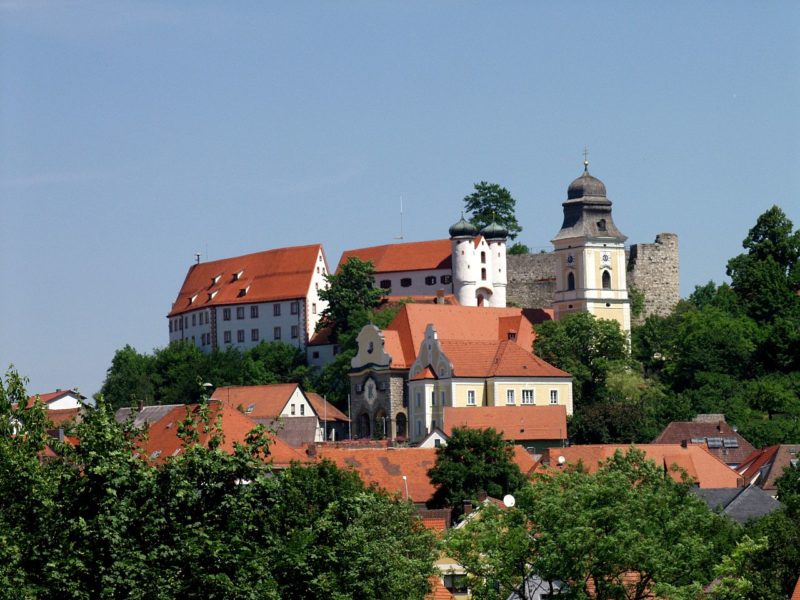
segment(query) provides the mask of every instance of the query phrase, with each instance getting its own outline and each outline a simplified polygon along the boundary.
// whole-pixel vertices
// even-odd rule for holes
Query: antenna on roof
[[[200,252],[196,252],[195,254],[196,264],[200,264],[201,254]]]
[[[401,195],[400,197],[400,234],[399,236],[395,236],[394,239],[402,240],[404,239],[403,230],[403,200]]]

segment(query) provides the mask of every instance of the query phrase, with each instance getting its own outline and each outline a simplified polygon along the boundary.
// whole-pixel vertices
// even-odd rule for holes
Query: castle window
[[[290,304],[290,311],[292,315],[297,315],[299,312],[299,305],[298,301],[292,301]]]
[[[436,277],[434,276],[429,276],[425,277],[425,284],[428,285],[435,285],[436,283]]]
[[[554,389],[550,390],[550,404],[553,405],[558,404],[558,390]]]
[[[257,305],[253,305],[255,306],[251,306],[251,318],[258,318],[259,313],[259,309]]]
[[[299,337],[299,326],[297,325],[292,325],[291,328],[291,336],[294,340],[295,339]]]
[[[482,280],[486,280],[487,276],[487,273],[486,268],[482,268],[481,271],[481,278]]]
[[[486,254],[483,250],[481,253],[481,263],[484,264],[486,263]]]
[[[526,405],[530,405],[534,404],[534,389],[523,389],[522,392],[522,404]]]
[[[597,223],[597,227],[599,231],[601,231],[605,232],[607,229],[606,220],[604,219],[600,219]]]
[[[317,312],[317,307],[316,303],[312,303],[312,314],[316,314]]]
[[[401,282],[401,287],[409,287],[413,284],[411,278],[402,278],[400,284]]]
[[[237,331],[237,342],[240,343],[244,343],[245,339],[245,330],[241,329]]]
[[[605,270],[607,271],[603,271],[602,278],[602,288],[605,289],[611,289],[611,277],[609,271]]]
[[[259,330],[257,329],[252,329],[251,332],[251,341],[255,342],[259,341]]]
[[[452,281],[452,276],[450,275],[442,275],[440,278],[440,283],[445,284],[450,284]]]
[[[273,336],[275,340],[280,340],[281,338],[281,327],[274,327]]]
[[[383,289],[390,289],[391,287],[391,280],[386,279],[380,281],[380,287]]]
[[[475,392],[474,390],[468,390],[467,393],[467,404],[473,407],[476,403]]]
[[[273,316],[280,316],[281,314],[281,307],[280,303],[277,303],[273,305]]]
[[[225,331],[224,334],[224,343],[230,344],[231,342],[231,331]]]
[[[236,312],[236,316],[237,320],[240,320],[245,318],[245,308],[243,307],[237,307]]]
[[[576,289],[575,288],[575,278],[574,273],[570,272],[567,277],[567,289],[571,291]]]
[[[509,389],[508,391],[507,389],[507,404],[511,405],[515,404],[515,394],[513,389]]]

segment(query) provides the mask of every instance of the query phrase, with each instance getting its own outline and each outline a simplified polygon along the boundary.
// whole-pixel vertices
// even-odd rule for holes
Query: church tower
[[[607,198],[605,185],[588,172],[588,160],[584,160],[584,173],[569,185],[567,200],[563,203],[564,217],[561,229],[552,241],[555,247],[556,267],[556,291],[553,305],[556,319],[573,312],[589,312],[597,318],[618,321],[624,333],[630,333],[630,303],[627,292],[625,243],[626,237],[616,227],[612,218],[612,203]]]

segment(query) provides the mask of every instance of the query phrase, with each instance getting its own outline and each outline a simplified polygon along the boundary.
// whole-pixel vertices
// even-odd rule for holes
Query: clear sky
[[[741,251],[741,241],[760,213],[777,203],[800,225],[800,2],[709,2],[200,2],[0,0],[0,367],[12,363],[29,378],[32,393],[77,386],[88,396],[98,390],[115,351],[128,343],[145,352],[168,342],[167,314],[197,250],[209,260],[277,247],[321,242],[333,267],[344,249],[388,243],[399,233],[399,203],[403,197],[406,241],[445,238],[474,182],[486,180],[507,186],[516,199],[523,243],[546,250],[560,226],[567,185],[581,173],[584,145],[589,148],[592,173],[605,181],[617,224],[632,242],[652,242],[659,231],[676,232],[680,237],[682,295],[708,280],[723,281],[726,261]]]

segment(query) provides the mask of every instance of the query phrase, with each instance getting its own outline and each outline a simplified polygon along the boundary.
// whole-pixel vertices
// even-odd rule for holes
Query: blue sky
[[[682,295],[708,280],[724,281],[726,261],[741,250],[741,242],[759,214],[778,203],[800,227],[800,199],[795,181],[800,169],[800,4],[796,2],[223,2],[161,2],[0,0],[0,276],[0,366],[12,363],[29,378],[33,393],[77,386],[87,395],[98,390],[115,351],[128,343],[144,352],[168,342],[166,314],[197,251],[212,259],[283,246],[322,242],[333,267],[344,249],[386,243],[399,233],[399,201],[404,198],[404,235],[408,241],[445,238],[474,182],[486,180],[507,186],[515,196],[523,243],[546,250],[559,227],[568,183],[580,174],[583,147],[589,148],[592,173],[606,182],[618,227],[634,242],[650,242],[663,230],[680,236]]]

